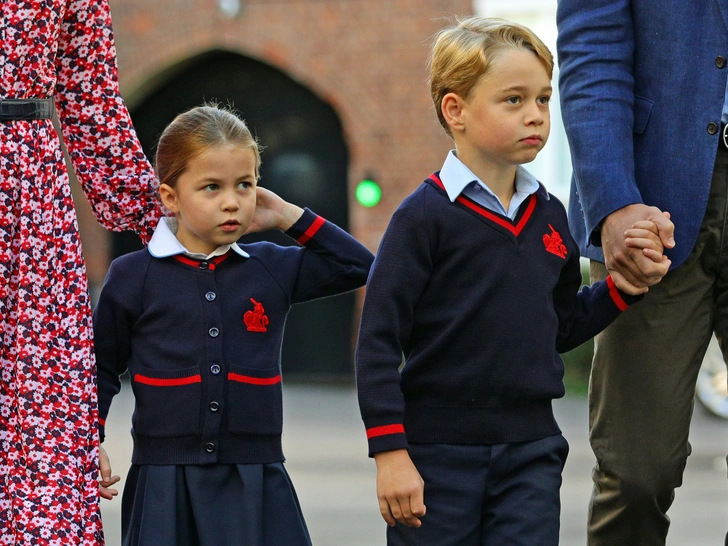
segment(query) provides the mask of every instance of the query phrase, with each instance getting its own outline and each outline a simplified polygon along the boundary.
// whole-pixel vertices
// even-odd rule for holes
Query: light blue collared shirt
[[[490,210],[506,216],[513,220],[516,215],[521,204],[531,195],[537,192],[540,186],[538,180],[522,166],[517,166],[515,178],[515,193],[511,199],[507,212],[501,201],[489,187],[481,180],[457,157],[455,150],[451,150],[448,155],[440,171],[440,178],[452,203],[461,193],[474,201]]]
[[[176,234],[178,227],[178,222],[176,218],[172,217],[162,217],[158,223],[151,240],[148,246],[148,250],[153,257],[158,258],[164,258],[180,254],[184,254],[192,258],[205,260],[217,256],[225,254],[231,249],[241,256],[249,258],[249,254],[243,250],[235,243],[228,245],[221,245],[214,251],[208,255],[201,253],[194,253],[187,250],[177,238]]]

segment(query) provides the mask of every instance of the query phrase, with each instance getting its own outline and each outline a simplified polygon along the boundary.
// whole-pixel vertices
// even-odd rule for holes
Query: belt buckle
[[[725,148],[728,149],[728,124],[723,124],[722,139]]]

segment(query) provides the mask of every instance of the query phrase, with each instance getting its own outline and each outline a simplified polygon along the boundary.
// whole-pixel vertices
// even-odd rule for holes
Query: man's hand
[[[658,230],[660,240],[665,248],[675,247],[674,234],[674,226],[669,218],[669,213],[661,211],[657,208],[641,204],[633,204],[613,212],[603,222],[601,234],[606,267],[617,287],[625,293],[635,295],[647,292],[648,288],[661,280],[669,268],[670,260],[658,262],[644,255],[641,249],[628,247],[625,241],[625,232],[641,221],[652,221]]]
[[[108,500],[112,500],[114,496],[118,496],[118,490],[109,488],[114,484],[121,480],[118,475],[112,476],[110,462],[107,454],[104,448],[100,445],[99,450],[99,465],[100,475],[99,488],[101,497]]]
[[[424,483],[405,448],[391,451],[381,452],[374,455],[377,466],[377,492],[381,515],[390,527],[395,525],[395,520],[405,525],[413,527],[421,527],[420,518],[425,515],[426,509],[424,502]]]

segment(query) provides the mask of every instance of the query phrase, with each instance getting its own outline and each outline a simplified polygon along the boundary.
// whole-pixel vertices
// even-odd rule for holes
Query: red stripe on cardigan
[[[214,271],[217,265],[227,259],[230,254],[230,250],[224,254],[219,256],[216,256],[208,260],[198,260],[190,258],[182,254],[175,255],[174,257],[176,260],[188,265],[199,268],[199,266],[202,261],[207,261],[209,269]]]
[[[274,377],[266,378],[261,378],[243,375],[231,372],[227,374],[229,380],[244,383],[258,385],[271,385],[275,384],[280,383],[282,379],[280,374]]]
[[[166,379],[149,377],[139,374],[135,374],[134,379],[135,382],[154,386],[170,387],[168,386],[181,386],[194,383],[201,383],[201,375],[198,374],[191,376],[179,378],[170,378]]]
[[[526,210],[516,226],[515,227],[512,223],[500,217],[479,204],[460,194],[455,200],[460,203],[495,223],[508,230],[516,236],[518,236],[528,222],[536,205],[536,194],[531,194]],[[432,174],[429,178],[445,191],[444,185],[436,174]]]
[[[367,429],[367,438],[370,439],[376,437],[393,434],[400,434],[405,432],[403,425],[399,424],[395,424],[391,425],[387,425],[375,427]]]
[[[311,239],[319,230],[323,225],[325,223],[325,219],[318,215],[311,225],[297,240],[297,242],[303,245]]]
[[[606,279],[607,284],[609,289],[609,294],[613,301],[620,311],[624,311],[628,308],[628,304],[624,300],[620,294],[610,274]]]

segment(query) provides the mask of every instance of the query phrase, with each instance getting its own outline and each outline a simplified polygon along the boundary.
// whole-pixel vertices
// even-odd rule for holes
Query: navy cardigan
[[[483,445],[536,440],[559,432],[551,407],[552,399],[563,396],[563,363],[558,353],[575,347],[600,332],[637,298],[619,292],[610,279],[579,290],[582,283],[578,247],[570,235],[564,206],[542,187],[522,204],[514,221],[491,211],[462,195],[452,204],[435,173],[401,204],[388,225],[368,281],[356,357],[359,402],[368,437],[370,453],[407,447],[409,442]]]
[[[119,375],[128,370],[136,400],[132,432],[134,440],[133,463],[142,464],[264,463],[282,461],[281,347],[286,317],[291,305],[352,290],[364,284],[374,256],[347,233],[306,209],[301,218],[286,232],[304,246],[285,247],[266,242],[241,245],[250,259],[233,252],[201,262],[181,255],[158,259],[143,250],[114,259],[94,313],[101,439],[112,398],[120,389]]]

